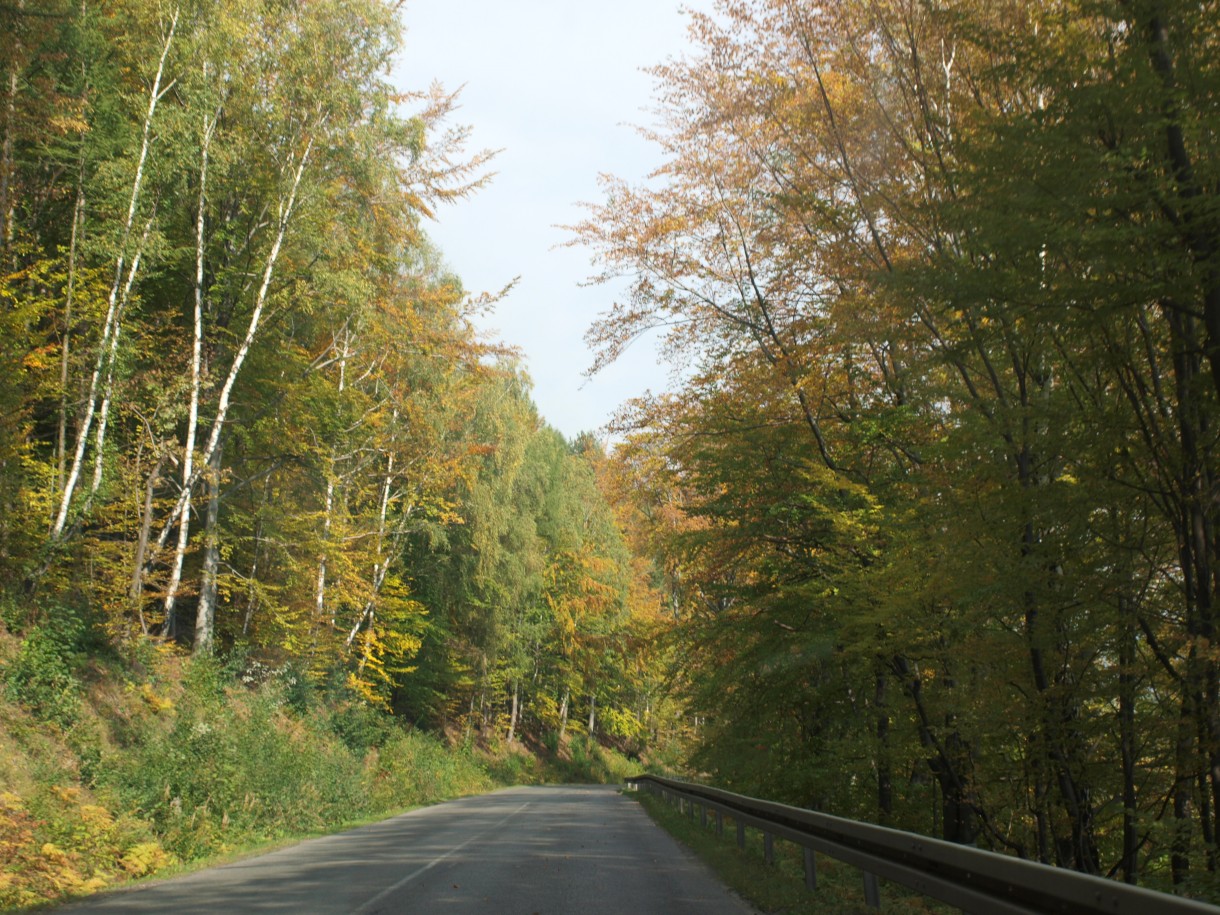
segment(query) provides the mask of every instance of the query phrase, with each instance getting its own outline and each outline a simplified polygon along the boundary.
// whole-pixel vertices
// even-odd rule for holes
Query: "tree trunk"
[[[13,187],[14,168],[13,151],[16,122],[16,101],[19,82],[18,69],[22,49],[19,40],[13,46],[13,59],[8,73],[5,106],[5,128],[2,146],[0,153],[0,241],[6,254],[11,251],[15,205],[15,195]],[[24,10],[25,0],[18,0],[17,7],[19,12]]]
[[[77,193],[74,208],[69,250],[69,259],[63,330],[60,359],[60,400],[56,441],[56,493],[62,493],[66,481],[66,472],[68,393],[72,326],[74,318],[74,305],[76,278],[77,254],[84,218],[84,163],[82,155],[78,176]]]
[[[261,514],[256,523],[253,536],[251,566],[248,578],[247,603],[241,630],[243,637],[248,635],[254,614],[258,604],[257,578],[259,570],[259,558],[263,542],[264,523]]]
[[[518,680],[514,680],[511,695],[511,703],[510,722],[507,735],[507,742],[511,744],[514,740],[519,714],[519,702],[520,684]]]
[[[160,473],[167,455],[162,451],[158,456],[156,462],[147,479],[145,495],[129,593],[129,599],[132,611],[138,618],[143,634],[148,635],[149,629],[143,610],[143,576],[152,524],[155,489],[160,480]]]
[[[315,587],[315,632],[325,618],[327,573],[329,541],[332,525],[335,495],[335,480],[337,473],[338,451],[337,446],[331,449],[324,504],[323,524]],[[343,331],[344,336],[339,368],[338,394],[342,397],[346,387],[346,366],[350,353],[350,327],[345,325]],[[333,611],[331,617],[331,626],[335,623]]]
[[[1170,29],[1172,22],[1160,2],[1144,7],[1128,4],[1145,19],[1131,23],[1136,33],[1144,36],[1150,61],[1163,89],[1159,126],[1164,132],[1166,167],[1173,181],[1173,192],[1169,200],[1170,218],[1179,232],[1182,246],[1194,263],[1203,327],[1202,341],[1197,341],[1192,327],[1181,342],[1194,344],[1190,350],[1175,351],[1175,364],[1197,361],[1200,350],[1209,364],[1213,393],[1220,393],[1220,268],[1217,264],[1220,236],[1214,223],[1203,216],[1209,210],[1200,204],[1208,192],[1198,177],[1183,121],[1183,106],[1189,87],[1180,86]],[[1194,635],[1208,645],[1215,645],[1217,593],[1220,587],[1208,565],[1220,562],[1215,486],[1212,476],[1215,460],[1211,453],[1190,453],[1184,441],[1187,462],[1197,459],[1193,476],[1188,465],[1182,476],[1187,487],[1182,492],[1191,513],[1189,532],[1195,554],[1195,606],[1187,611],[1194,619]],[[1199,752],[1206,776],[1200,799],[1200,819],[1203,835],[1209,838],[1208,865],[1213,872],[1217,866],[1215,841],[1220,832],[1220,706],[1220,664],[1208,657],[1192,671],[1184,688],[1198,690],[1192,702],[1200,719]],[[1199,408],[1200,395],[1194,387],[1182,388],[1179,381],[1179,400],[1184,418]],[[1196,415],[1197,442],[1204,452],[1210,451],[1205,415],[1200,409]],[[1193,325],[1193,318],[1179,318],[1184,323]],[[1203,369],[1192,365],[1191,374]]]
[[[892,780],[889,741],[890,720],[887,705],[887,677],[878,660],[878,669],[875,675],[875,707],[877,711],[876,732],[878,746],[877,755],[877,773],[879,824],[888,825],[892,818],[893,802]]]
[[[1191,724],[1193,719],[1188,692],[1184,691],[1181,701],[1181,708],[1175,750],[1175,774],[1173,792],[1173,815],[1174,823],[1171,848],[1171,878],[1174,885],[1181,885],[1189,877],[1191,840],[1191,784],[1194,772],[1193,734]]]
[[[565,688],[563,694],[560,706],[560,726],[558,734],[558,744],[562,746],[566,733],[568,723],[570,688]]]
[[[245,334],[236,352],[219,394],[216,412],[209,437],[200,459],[210,467],[214,453],[220,450],[220,442],[231,401],[232,392],[260,325],[275,268],[295,205],[300,184],[313,147],[313,137],[308,140],[292,175],[292,182],[287,198],[280,202],[276,235],[264,262],[262,276]],[[188,499],[189,487],[185,487],[158,538],[158,547],[164,546],[177,518]]]
[[[923,694],[922,683],[918,669],[912,670],[910,663],[905,657],[897,656],[890,663],[914,703],[919,725],[918,731],[921,745],[935,753],[926,762],[940,789],[942,837],[947,841],[963,844],[973,844],[977,836],[979,812],[969,796],[966,775],[963,771],[966,765],[967,753],[950,715],[945,722],[948,735],[942,742],[934,732]]]
[[[218,524],[222,461],[222,446],[218,443],[210,458],[207,482],[208,496],[204,537],[204,553],[197,613],[195,624],[195,635],[193,652],[195,656],[209,656],[213,653],[215,615],[218,597],[219,551],[219,535]]]
[[[205,224],[207,181],[210,145],[219,113],[211,121],[205,114],[200,154],[199,187],[196,218],[196,239],[190,398],[188,409],[188,426],[183,448],[181,508],[178,512],[179,533],[164,602],[166,616],[172,614],[181,578],[189,538],[194,467],[203,363],[202,357],[203,343]],[[208,66],[204,63],[204,76],[206,80]]]
[[[178,21],[178,10],[175,9],[149,95],[149,102],[143,125],[141,148],[132,185],[132,191],[115,262],[115,275],[109,292],[108,307],[84,413],[78,432],[72,465],[60,496],[60,503],[52,528],[52,540],[58,540],[63,533],[83,464],[85,451],[98,405],[97,401],[104,376],[111,382],[113,377],[113,354],[116,350],[123,309],[138,268],[139,252],[133,258],[124,284],[127,251],[142,190],[145,166],[152,140],[151,129],[158,103],[163,93],[161,87],[166,63]],[[150,220],[140,246],[141,251],[151,228]],[[104,431],[98,435],[98,450],[104,445]],[[102,405],[103,416],[108,412],[108,398]]]
[[[1137,762],[1135,704],[1138,677],[1136,673],[1136,624],[1132,616],[1129,599],[1123,598],[1120,602],[1119,641],[1119,722],[1123,785],[1123,829],[1121,869],[1124,882],[1134,884],[1138,882],[1138,856],[1137,809],[1136,768]]]
[[[1054,777],[1071,832],[1070,840],[1056,836],[1056,843],[1066,855],[1062,864],[1089,874],[1099,874],[1100,863],[1094,830],[1094,816],[1089,787],[1076,772],[1083,760],[1083,751],[1074,737],[1078,710],[1058,675],[1054,685],[1048,675],[1044,649],[1046,623],[1037,593],[1030,589],[1023,594],[1026,648],[1038,709],[1040,738],[1034,745],[1045,752],[1045,760]],[[1033,451],[1027,442],[1016,451],[1017,481],[1022,490],[1029,490],[1041,484],[1040,474],[1036,471]],[[1021,524],[1020,553],[1024,559],[1036,554],[1041,539],[1033,521],[1028,519]]]

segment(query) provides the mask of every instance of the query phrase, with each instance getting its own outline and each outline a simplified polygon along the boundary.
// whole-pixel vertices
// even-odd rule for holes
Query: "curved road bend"
[[[56,911],[67,913],[99,912],[246,915],[256,913],[348,913],[355,915],[382,913],[494,913],[498,915],[628,914],[633,915],[746,915],[753,910],[726,889],[704,865],[654,824],[639,805],[609,785],[513,788],[413,811],[369,826],[305,842],[264,855],[177,878],[95,896]]]

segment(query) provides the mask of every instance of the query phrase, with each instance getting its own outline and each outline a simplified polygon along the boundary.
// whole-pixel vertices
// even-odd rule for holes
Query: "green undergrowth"
[[[341,692],[321,697],[290,669],[272,670],[243,658],[202,662],[144,645],[127,658],[92,640],[88,626],[58,627],[54,638],[35,627],[19,638],[0,624],[0,910],[18,909],[91,892],[150,875],[163,874],[264,847],[373,820],[413,807],[520,783],[619,780],[635,763],[582,737],[567,744],[563,753],[535,755],[516,743],[507,749],[478,742],[458,745],[409,727]]]
[[[774,865],[765,863],[763,834],[754,828],[746,828],[746,849],[739,849],[736,844],[736,822],[726,815],[722,835],[718,836],[711,815],[705,827],[698,814],[691,815],[651,794],[642,792],[634,795],[657,823],[709,865],[728,886],[762,912],[790,915],[864,915],[878,911],[865,907],[863,879],[859,870],[820,853],[817,857],[817,890],[811,891],[805,887],[802,848],[778,839],[774,843]],[[948,915],[956,910],[913,893],[901,886],[882,880],[881,885],[882,910],[890,915]]]
[[[516,741],[511,747],[500,744],[486,750],[488,771],[498,783],[506,785],[543,784],[586,784],[593,783],[618,784],[641,769],[639,761],[582,734],[566,739],[561,747],[555,741],[546,741],[540,747]]]

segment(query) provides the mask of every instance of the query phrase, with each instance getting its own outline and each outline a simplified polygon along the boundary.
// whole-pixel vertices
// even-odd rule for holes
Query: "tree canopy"
[[[674,394],[634,402],[619,417],[626,444],[615,453],[647,531],[638,542],[667,569],[665,584],[686,648],[682,679],[706,724],[695,760],[728,786],[1088,871],[1197,892],[1214,891],[1220,809],[1216,623],[1218,257],[1216,6],[1198,2],[851,2],[832,4],[723,0],[712,15],[692,15],[693,53],[656,68],[659,123],[648,133],[666,158],[649,182],[636,186],[612,178],[575,236],[598,256],[603,278],[627,277],[630,291],[588,334],[604,365],[640,333],[657,330],[690,379]]]

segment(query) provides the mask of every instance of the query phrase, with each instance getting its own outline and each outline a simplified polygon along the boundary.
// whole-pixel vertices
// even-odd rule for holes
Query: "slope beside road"
[[[455,913],[546,915],[575,912],[685,915],[745,915],[753,910],[726,889],[704,865],[654,824],[637,804],[608,785],[513,788],[413,811],[372,825],[181,877],[100,895],[56,910],[65,913],[98,912],[249,915],[256,913]]]

